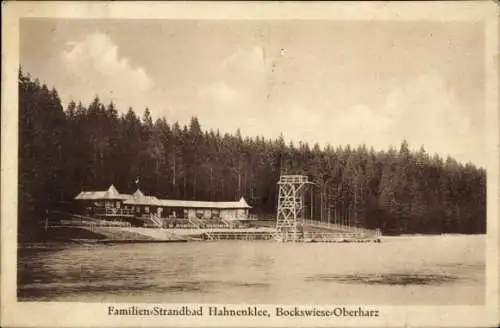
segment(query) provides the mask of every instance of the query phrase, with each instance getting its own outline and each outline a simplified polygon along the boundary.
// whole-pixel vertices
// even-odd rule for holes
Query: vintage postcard
[[[2,271],[1,327],[157,327],[202,326],[289,327],[374,326],[490,327],[499,326],[499,160],[498,5],[493,1],[447,2],[299,2],[3,2],[2,23]]]

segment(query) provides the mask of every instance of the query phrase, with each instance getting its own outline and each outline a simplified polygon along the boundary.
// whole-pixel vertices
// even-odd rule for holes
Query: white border
[[[497,4],[491,1],[450,2],[392,2],[284,3],[184,3],[128,2],[122,3],[92,2],[19,2],[3,3],[2,20],[2,163],[1,208],[2,255],[1,296],[1,325],[29,327],[40,326],[53,327],[62,326],[218,326],[343,326],[496,326],[499,322],[499,211],[498,207],[499,193],[499,117],[498,113],[499,81],[499,24]],[[486,44],[486,66],[487,70],[486,93],[487,130],[489,159],[487,167],[488,180],[487,191],[488,216],[487,255],[487,289],[485,306],[424,307],[404,306],[380,306],[381,317],[355,320],[336,319],[311,321],[303,318],[239,320],[232,318],[202,317],[203,319],[163,317],[146,318],[142,317],[110,317],[106,315],[106,304],[86,303],[66,303],[16,302],[17,196],[17,81],[20,17],[73,18],[195,19],[303,19],[364,20],[467,21],[476,20],[485,22]]]

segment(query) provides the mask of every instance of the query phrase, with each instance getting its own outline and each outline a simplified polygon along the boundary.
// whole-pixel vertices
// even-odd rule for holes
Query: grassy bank
[[[62,242],[70,242],[74,240],[99,240],[106,239],[105,235],[95,232],[90,231],[86,229],[78,227],[64,227],[66,228],[46,229],[39,229],[35,233],[27,235],[28,234],[20,234],[18,240],[20,244],[39,243]]]
[[[137,233],[122,230],[118,228],[108,227],[97,227],[91,230],[89,227],[58,227],[56,228],[50,228],[46,231],[39,231],[35,236],[25,236],[21,235],[19,239],[20,244],[54,243],[79,243],[83,241],[111,241],[115,240],[120,241],[126,240],[151,241],[155,240],[154,238]]]

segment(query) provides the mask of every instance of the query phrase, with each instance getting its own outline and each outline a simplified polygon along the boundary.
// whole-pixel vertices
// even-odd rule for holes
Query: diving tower
[[[303,228],[305,213],[305,199],[307,188],[315,183],[309,181],[308,177],[304,175],[281,175],[278,183],[278,202],[276,228],[276,239],[284,242],[287,241],[295,242],[303,239]]]

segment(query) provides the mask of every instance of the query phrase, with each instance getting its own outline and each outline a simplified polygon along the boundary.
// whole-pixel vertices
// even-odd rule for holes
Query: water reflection
[[[411,239],[397,241],[397,246],[389,241],[379,244],[277,244],[269,242],[218,242],[206,243],[113,245],[109,246],[72,246],[57,249],[23,248],[19,250],[18,281],[18,296],[21,301],[37,300],[56,301],[170,302],[241,303],[361,303],[384,304],[480,304],[484,302],[484,241],[482,236],[470,236],[444,241],[430,237],[424,249],[420,237],[417,244]],[[465,248],[471,254],[465,260],[462,254]],[[400,256],[406,252],[412,256]]]
[[[457,276],[446,274],[407,273],[396,273],[380,274],[374,273],[376,274],[362,274],[348,275],[324,274],[308,277],[306,277],[305,281],[331,281],[345,283],[352,283],[374,285],[374,284],[385,285],[435,285],[452,282],[458,279]]]

